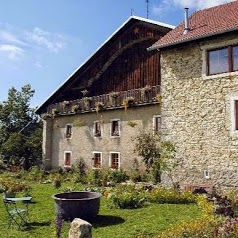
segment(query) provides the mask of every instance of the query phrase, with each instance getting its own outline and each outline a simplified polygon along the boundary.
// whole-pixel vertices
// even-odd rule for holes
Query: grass
[[[195,204],[184,205],[166,204],[148,204],[146,207],[138,209],[113,209],[108,207],[106,198],[102,197],[99,216],[93,220],[89,221],[93,226],[93,238],[134,238],[140,235],[148,235],[149,238],[172,225],[182,220],[191,220],[200,216],[200,212],[198,208]],[[7,224],[8,218],[5,209],[4,204],[0,202],[0,238],[39,238],[43,237],[54,238],[56,237],[55,228],[55,218],[54,201],[50,196],[63,190],[71,184],[65,182],[62,187],[56,190],[52,184],[37,184],[32,185],[33,190],[32,193],[33,197],[32,204],[29,205],[29,226],[26,230],[20,231],[14,227],[9,229]],[[69,221],[63,223],[62,238],[67,238],[70,225]]]

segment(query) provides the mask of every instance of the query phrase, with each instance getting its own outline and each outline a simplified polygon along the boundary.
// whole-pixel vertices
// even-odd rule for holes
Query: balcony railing
[[[65,101],[48,106],[47,111],[47,115],[52,116],[79,113],[83,113],[102,110],[106,110],[120,108],[124,108],[143,105],[151,104],[160,103],[161,99],[160,92],[160,86],[146,86],[146,87],[138,89],[131,90],[119,92],[114,92],[97,96],[85,97],[81,99],[70,101]]]

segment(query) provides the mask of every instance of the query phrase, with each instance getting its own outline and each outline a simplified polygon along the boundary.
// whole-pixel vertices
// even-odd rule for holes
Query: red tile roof
[[[150,47],[149,46],[148,50],[159,49],[174,45],[181,44],[179,43],[187,42],[198,39],[201,39],[209,36],[216,35],[235,30],[238,30],[238,0],[236,1],[214,7],[198,11],[192,14],[189,18],[189,26],[190,30],[187,34],[183,34],[184,30],[184,21],[180,24],[173,30],[168,33],[158,41]]]

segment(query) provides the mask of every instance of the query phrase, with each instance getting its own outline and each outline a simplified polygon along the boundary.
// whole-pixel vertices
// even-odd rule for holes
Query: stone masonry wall
[[[231,133],[231,97],[238,96],[238,72],[218,75],[211,77],[204,76],[204,48],[215,47],[221,45],[225,45],[229,42],[238,42],[237,35],[229,36],[187,45],[179,48],[162,51],[162,107],[161,109],[163,138],[171,141],[175,143],[177,151],[177,157],[180,162],[180,166],[176,168],[175,176],[179,182],[192,183],[210,183],[218,187],[225,188],[238,187],[238,136]],[[204,170],[208,171],[209,175],[208,180],[204,176]]]
[[[50,160],[51,168],[57,168],[64,165],[64,151],[72,151],[72,163],[74,163],[82,157],[90,169],[92,166],[93,151],[102,152],[102,161],[103,167],[108,168],[109,166],[109,158],[110,152],[120,152],[120,164],[121,168],[128,169],[132,167],[135,158],[140,159],[134,152],[134,145],[133,138],[140,133],[140,130],[150,130],[152,133],[153,127],[153,115],[160,115],[160,107],[159,103],[154,105],[135,107],[129,107],[126,111],[123,109],[99,111],[98,114],[94,112],[90,113],[78,114],[67,116],[63,116],[55,117],[52,122],[52,119],[47,119],[48,123],[54,123],[52,128],[48,127],[47,135],[52,133],[52,141],[47,140],[49,144],[45,143],[45,147],[51,147],[51,156],[48,152],[46,159]],[[118,138],[110,138],[110,119],[121,119],[121,136]],[[95,138],[93,135],[93,122],[101,119],[102,125],[102,138]],[[70,122],[73,126],[72,133],[72,139],[65,139],[65,125]],[[131,120],[137,124],[133,128],[127,123]]]

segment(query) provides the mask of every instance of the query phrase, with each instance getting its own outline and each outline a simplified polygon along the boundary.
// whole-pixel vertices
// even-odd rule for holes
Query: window
[[[72,125],[70,124],[66,124],[66,137],[67,139],[72,138]]]
[[[101,168],[102,164],[102,153],[100,152],[93,152],[93,158],[92,159],[93,163],[92,163],[94,168]]]
[[[71,157],[72,153],[70,151],[66,151],[64,154],[64,167],[71,167]]]
[[[112,120],[111,121],[111,131],[110,133],[111,137],[119,137],[120,135],[120,120],[116,119]]]
[[[102,136],[101,129],[101,125],[100,121],[96,121],[95,120],[94,125],[93,131],[94,137],[101,137]]]
[[[120,153],[116,152],[110,152],[109,165],[109,167],[115,169],[119,169],[120,165]]]
[[[238,96],[232,96],[230,100],[230,104],[231,118],[231,134],[238,134]]]
[[[153,131],[156,132],[160,132],[161,128],[161,116],[160,115],[158,116],[154,116],[153,119]]]
[[[236,47],[233,47],[233,53],[232,51],[233,55],[233,69],[234,71],[238,71],[238,46],[234,46]]]
[[[208,50],[207,55],[208,59],[207,60],[207,75],[212,75],[222,73],[237,71],[238,69],[238,46],[230,46],[222,48],[213,50]]]
[[[234,117],[235,121],[234,126],[234,130],[238,130],[238,100],[234,100]]]

